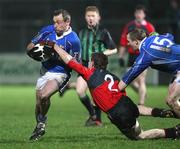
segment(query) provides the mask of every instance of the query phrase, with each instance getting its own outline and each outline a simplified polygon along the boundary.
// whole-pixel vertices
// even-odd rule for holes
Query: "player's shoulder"
[[[109,33],[108,29],[105,27],[101,25],[100,24],[99,29],[101,32]]]
[[[79,39],[79,38],[76,32],[72,30],[71,30],[68,35],[69,39],[74,39],[72,40],[78,39]]]
[[[127,27],[131,26],[135,26],[135,20],[130,20],[132,21],[127,22],[125,26]]]
[[[123,29],[123,31],[126,35],[127,32],[133,31],[136,27],[136,25],[135,20],[131,20],[133,21],[128,21],[130,22],[126,23]]]
[[[80,44],[80,41],[78,36],[76,32],[71,29],[69,31],[64,34],[64,35],[69,42],[72,43]]]
[[[100,33],[105,34],[110,34],[109,30],[104,26],[103,25],[99,25],[98,30]]]
[[[174,36],[170,33],[164,33],[166,34],[159,35],[159,37],[164,38],[168,38],[170,40],[174,41]]]
[[[78,36],[76,32],[72,30],[71,33],[72,36],[77,37],[78,37]]]
[[[147,50],[149,46],[150,46],[152,42],[155,37],[153,36],[147,36],[149,37],[145,37],[141,42],[139,47],[140,51],[141,52],[145,50],[146,49]]]
[[[164,39],[164,38],[168,39],[172,41],[174,41],[174,36],[170,33],[167,33],[163,34],[159,34],[151,35],[146,39],[151,40],[157,37],[158,37],[158,40]]]
[[[158,36],[154,35],[153,36],[149,36],[144,39],[143,43],[147,45],[153,41],[155,37],[156,38]]]
[[[48,26],[44,26],[41,28],[41,32],[45,32],[46,31],[51,32],[55,30],[54,25],[46,25]]]
[[[146,28],[150,30],[151,32],[154,31],[155,31],[155,27],[154,26],[151,22],[147,21],[146,22]]]
[[[152,26],[154,26],[151,22],[146,20],[147,25]]]
[[[90,29],[86,26],[81,28],[80,28],[78,32],[80,33],[78,34],[80,34],[89,30]]]

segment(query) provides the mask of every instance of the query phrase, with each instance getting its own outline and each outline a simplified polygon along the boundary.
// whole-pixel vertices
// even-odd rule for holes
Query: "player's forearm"
[[[70,55],[63,49],[57,45],[55,43],[54,48],[54,49],[63,61],[67,64],[73,57]]]
[[[108,56],[111,55],[116,54],[118,50],[117,49],[117,48],[113,49],[108,49],[103,52],[104,54]]]
[[[120,90],[120,91],[124,90],[127,86],[128,85],[121,80],[118,85],[118,86]]]

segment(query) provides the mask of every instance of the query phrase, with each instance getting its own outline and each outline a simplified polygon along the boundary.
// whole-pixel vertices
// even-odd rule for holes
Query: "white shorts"
[[[44,75],[39,78],[38,79],[36,85],[36,89],[39,90],[40,90],[46,85],[47,81],[52,80],[56,80],[57,81],[59,86],[60,86],[64,83],[62,82],[65,82],[68,76],[68,75],[64,73],[60,73],[46,72]]]
[[[180,71],[179,71],[176,76],[175,80],[174,81],[178,84],[180,84]]]

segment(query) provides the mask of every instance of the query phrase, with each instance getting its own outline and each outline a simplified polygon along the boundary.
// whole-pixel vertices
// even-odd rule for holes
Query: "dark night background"
[[[147,15],[146,19],[154,24],[157,32],[162,33],[169,32],[173,33],[176,37],[176,41],[180,44],[180,14],[179,7],[176,9],[173,8],[171,4],[171,0],[0,0],[0,55],[9,53],[24,54],[27,45],[31,39],[37,32],[41,27],[52,23],[52,14],[55,9],[65,9],[69,11],[72,17],[72,21],[71,25],[73,29],[77,32],[85,25],[84,14],[85,7],[89,5],[96,5],[100,9],[101,17],[101,24],[109,30],[115,42],[118,46],[119,42],[119,38],[123,27],[127,22],[133,19],[134,7],[138,4],[144,4],[147,9]],[[5,67],[1,63],[0,67]],[[179,4],[179,0],[175,1]]]

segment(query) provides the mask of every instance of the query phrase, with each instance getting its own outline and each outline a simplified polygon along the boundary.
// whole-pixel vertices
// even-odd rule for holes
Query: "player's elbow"
[[[71,55],[67,54],[63,57],[61,57],[66,64],[68,64],[73,58]]]

